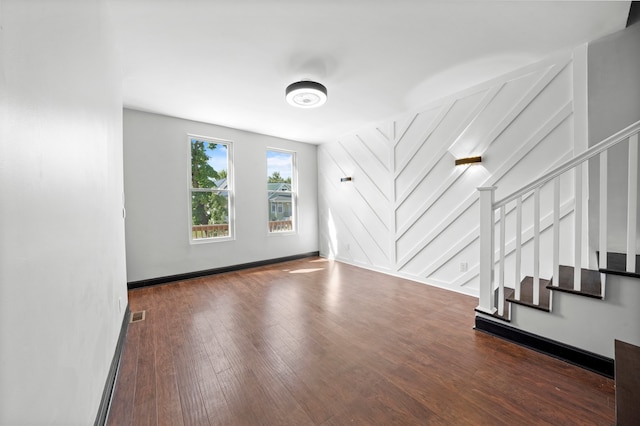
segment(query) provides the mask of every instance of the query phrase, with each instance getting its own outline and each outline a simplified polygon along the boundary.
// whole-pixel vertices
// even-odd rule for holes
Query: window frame
[[[291,156],[291,191],[274,191],[267,189],[266,191],[267,197],[267,203],[269,200],[269,195],[272,193],[286,193],[291,195],[291,201],[292,229],[289,231],[270,231],[271,214],[272,214],[271,208],[266,207],[267,212],[266,231],[268,236],[278,236],[297,235],[299,227],[298,195],[298,182],[297,151],[290,150],[272,147],[267,147],[265,153],[266,176],[268,180],[269,175],[268,152],[278,152],[292,155]],[[279,207],[276,207],[276,213],[280,207],[284,212],[284,208],[281,204]]]
[[[187,178],[188,218],[187,223],[188,227],[189,243],[194,245],[232,241],[235,240],[235,201],[234,176],[233,141],[229,140],[188,133],[187,136],[188,157],[187,166]],[[209,143],[222,144],[227,147],[227,189],[201,188],[192,188],[192,166],[191,145],[193,139]],[[193,192],[227,193],[228,199],[228,235],[219,237],[193,238]]]

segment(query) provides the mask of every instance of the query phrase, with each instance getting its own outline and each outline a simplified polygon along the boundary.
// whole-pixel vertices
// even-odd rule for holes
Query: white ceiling
[[[124,103],[126,107],[221,125],[312,143],[323,143],[409,110],[498,75],[624,28],[630,5],[630,1],[566,1],[528,2],[388,0],[109,0],[122,52]],[[314,79],[328,87],[329,100],[323,107],[303,110],[289,106],[284,99],[286,85],[302,79]]]

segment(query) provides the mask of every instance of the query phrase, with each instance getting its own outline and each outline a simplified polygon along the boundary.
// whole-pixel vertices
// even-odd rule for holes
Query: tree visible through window
[[[191,163],[191,181],[190,185],[191,201],[191,240],[226,238],[232,237],[231,226],[232,216],[231,205],[231,189],[229,171],[231,143],[227,141],[222,141],[213,139],[190,137]]]
[[[296,198],[295,165],[295,153],[286,151],[267,150],[267,194],[269,218],[268,227],[270,233],[294,232],[296,220],[295,215]]]

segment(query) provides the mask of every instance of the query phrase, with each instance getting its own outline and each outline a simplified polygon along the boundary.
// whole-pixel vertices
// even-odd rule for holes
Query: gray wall
[[[318,250],[317,195],[317,173],[316,146],[229,128],[171,117],[124,109],[124,162],[125,166],[127,277],[129,282],[300,254]],[[197,244],[189,244],[188,177],[190,156],[187,133],[233,141],[235,179],[236,240]],[[298,233],[291,235],[269,235],[267,231],[268,218],[266,196],[266,151],[268,147],[297,151],[299,197],[298,202]]]
[[[626,29],[590,43],[588,47],[588,89],[589,111],[589,146],[593,145],[640,119],[640,23],[636,23]],[[609,199],[608,222],[609,235],[608,242],[609,250],[621,251],[626,247],[627,171],[628,157],[627,144],[623,143],[609,152]],[[598,240],[598,232],[599,174],[597,162],[592,161],[590,165],[590,198],[589,202],[590,216],[590,244],[595,250]],[[640,211],[637,219],[640,224]],[[640,231],[637,242],[640,244]]]
[[[640,22],[626,29],[590,43],[588,47],[588,66],[589,138],[590,146],[598,142],[640,119]]]
[[[88,425],[94,422],[117,341],[127,301],[123,212],[121,79],[105,2],[92,0],[74,1],[36,1],[0,0],[0,240],[0,425]]]

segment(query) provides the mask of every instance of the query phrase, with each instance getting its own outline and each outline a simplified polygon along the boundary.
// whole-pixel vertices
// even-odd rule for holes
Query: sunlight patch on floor
[[[299,269],[291,271],[289,271],[289,273],[294,274],[309,273],[324,270],[324,268],[307,268],[305,269]]]

